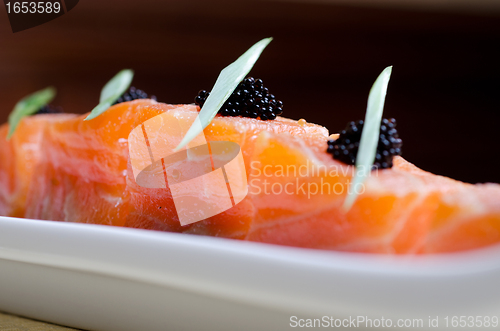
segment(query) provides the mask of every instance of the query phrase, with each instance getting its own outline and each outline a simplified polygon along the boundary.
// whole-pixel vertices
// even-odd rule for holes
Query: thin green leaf
[[[11,138],[20,122],[24,117],[29,116],[37,112],[41,108],[51,102],[54,98],[56,94],[56,89],[53,87],[47,87],[28,96],[19,101],[15,106],[8,119],[9,127],[9,131],[7,137],[8,141]]]
[[[375,160],[380,132],[380,128],[387,89],[392,70],[392,65],[383,70],[378,77],[370,91],[366,113],[359,147],[356,159],[356,167],[354,177],[349,194],[346,199],[343,206],[344,211],[348,211],[354,203],[357,197],[363,190],[357,188],[363,184],[370,173]]]
[[[101,92],[100,98],[100,102],[91,112],[84,120],[90,120],[97,117],[103,113],[127,91],[130,86],[133,79],[134,73],[131,69],[124,69],[112,78],[104,87]]]
[[[193,139],[201,133],[206,126],[208,126],[217,113],[239,84],[246,76],[250,71],[267,45],[272,41],[272,38],[265,38],[255,44],[242,55],[234,62],[222,70],[218,77],[210,95],[205,102],[196,119],[180,143],[173,151],[176,151],[185,146]]]

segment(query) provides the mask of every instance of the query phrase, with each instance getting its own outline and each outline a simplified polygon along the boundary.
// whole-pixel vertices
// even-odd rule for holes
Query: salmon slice
[[[141,187],[136,184],[128,160],[128,148],[127,139],[132,129],[154,116],[168,112],[189,124],[197,115],[199,108],[193,105],[169,105],[147,100],[137,100],[111,107],[106,113],[91,121],[82,121],[86,116],[76,116],[59,120],[55,119],[45,128],[43,143],[40,147],[40,156],[36,171],[37,175],[27,189],[24,217],[41,219],[122,226],[238,238],[245,237],[254,214],[254,209],[250,200],[246,199],[226,212],[189,226],[180,226],[169,189],[153,189]],[[278,133],[287,132],[302,136],[312,144],[316,141],[324,141],[329,133],[326,129],[317,125],[280,118],[274,121],[263,122],[252,119],[245,119],[235,122],[223,117],[216,117],[209,127],[205,128],[205,135],[208,141],[227,140],[237,142],[241,146],[245,163],[249,164],[254,139],[262,130]],[[29,135],[31,131],[17,130],[15,136]],[[10,146],[11,142],[3,145]]]
[[[9,142],[5,141],[8,131],[8,126],[4,125],[0,127],[0,202],[0,215],[16,217],[25,217],[26,202],[28,190],[36,175],[36,171],[41,157],[41,146],[46,128],[51,122],[73,118],[76,115],[66,114],[53,114],[51,115],[40,115],[25,118],[19,125],[17,131],[23,134],[15,134]]]
[[[230,141],[240,144],[246,169],[249,194],[241,202],[224,212],[193,224],[180,226],[170,188],[145,188],[136,183],[129,159],[128,138],[131,131],[147,120],[165,113],[188,126],[198,114],[199,108],[193,105],[169,105],[149,100],[137,100],[116,105],[94,120],[84,121],[85,116],[69,115],[39,115],[25,118],[11,141],[0,143],[0,213],[4,215],[61,221],[91,223],[222,237],[301,247],[362,252],[391,253],[424,253],[447,252],[483,247],[500,241],[500,186],[495,184],[471,185],[428,173],[397,157],[393,168],[373,172],[362,187],[353,188],[350,184],[354,168],[335,161],[326,153],[327,129],[318,125],[282,118],[271,121],[237,117],[216,117],[204,131],[207,142]],[[348,191],[361,188],[362,193],[349,211],[345,213],[341,208]],[[4,138],[8,129],[5,124],[0,130]]]
[[[216,236],[239,239],[243,239],[246,235],[253,220],[255,212],[251,199],[248,195],[245,199],[232,208],[222,213],[199,222],[185,226],[180,225],[174,206],[172,195],[168,187],[164,189],[152,189],[141,187],[136,183],[132,175],[132,170],[129,163],[128,174],[128,189],[134,206],[128,216],[125,226],[130,227],[181,232],[195,234]],[[217,116],[203,132],[207,141],[230,141],[238,143],[241,148],[246,169],[249,169],[256,138],[263,131],[279,134],[286,132],[293,135],[302,137],[313,149],[324,143],[329,132],[322,126],[281,118],[271,121],[263,121],[246,118],[233,118]],[[169,110],[172,116],[186,123],[192,123],[197,116],[199,108],[192,105],[181,105],[176,108]]]
[[[373,171],[362,188],[362,192],[349,212],[343,212],[341,207],[348,191],[353,189],[350,184],[353,168],[338,162],[325,153],[315,153],[298,138],[264,132],[260,135],[256,145],[249,185],[257,215],[246,238],[248,240],[295,246],[348,251],[387,253],[426,253],[449,252],[481,247],[500,241],[500,186],[495,184],[471,185],[428,173],[417,168],[400,157],[395,158],[393,169]]]

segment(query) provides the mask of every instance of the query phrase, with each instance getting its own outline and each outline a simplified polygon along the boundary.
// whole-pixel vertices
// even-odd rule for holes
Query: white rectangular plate
[[[356,318],[360,316],[390,319],[421,318],[427,323],[429,317],[440,316],[440,327],[444,326],[444,316],[500,316],[500,246],[463,253],[433,256],[392,256],[346,253],[285,247],[217,238],[84,224],[73,224],[0,217],[0,310],[29,317],[84,329],[103,330],[290,330],[290,317],[305,318]]]

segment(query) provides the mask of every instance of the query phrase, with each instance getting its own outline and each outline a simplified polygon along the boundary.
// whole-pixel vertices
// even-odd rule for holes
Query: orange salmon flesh
[[[395,157],[393,169],[373,171],[362,187],[353,188],[350,184],[354,168],[334,160],[326,151],[329,131],[321,126],[279,117],[271,122],[248,118],[217,116],[203,132],[207,141],[230,141],[238,143],[241,149],[247,174],[248,195],[239,203],[222,213],[192,224],[181,227],[169,188],[147,188],[139,186],[134,179],[129,158],[128,138],[131,131],[145,121],[168,111],[180,121],[192,121],[200,109],[193,105],[170,105],[148,100],[137,100],[116,105],[94,120],[82,121],[87,115],[59,114],[34,115],[23,119],[11,140],[6,140],[8,125],[0,126],[0,215],[45,220],[99,224],[213,236],[300,247],[355,252],[418,254],[460,251],[482,247],[500,242],[500,184],[467,184],[421,170],[400,157]],[[359,189],[361,193],[350,210],[344,213],[342,206],[349,190]]]

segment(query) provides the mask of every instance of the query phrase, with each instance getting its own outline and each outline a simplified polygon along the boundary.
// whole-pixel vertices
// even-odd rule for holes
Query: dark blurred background
[[[220,70],[233,61],[256,41],[269,36],[275,37],[252,71],[252,76],[261,78],[274,94],[285,103],[284,116],[322,124],[333,132],[341,131],[348,121],[364,118],[369,89],[379,73],[388,65],[394,66],[386,103],[385,116],[395,117],[404,143],[404,157],[424,169],[469,182],[500,182],[500,134],[500,3],[486,0],[450,2],[415,0],[402,7],[359,1],[354,6],[345,1],[235,1],[85,0],[67,14],[43,25],[13,34],[4,9],[0,9],[0,121],[4,122],[17,101],[27,94],[50,85],[58,87],[58,95],[53,104],[60,105],[68,112],[86,113],[97,104],[101,88],[119,69],[132,68],[136,71],[134,85],[168,103],[192,103],[199,89],[211,89]]]

